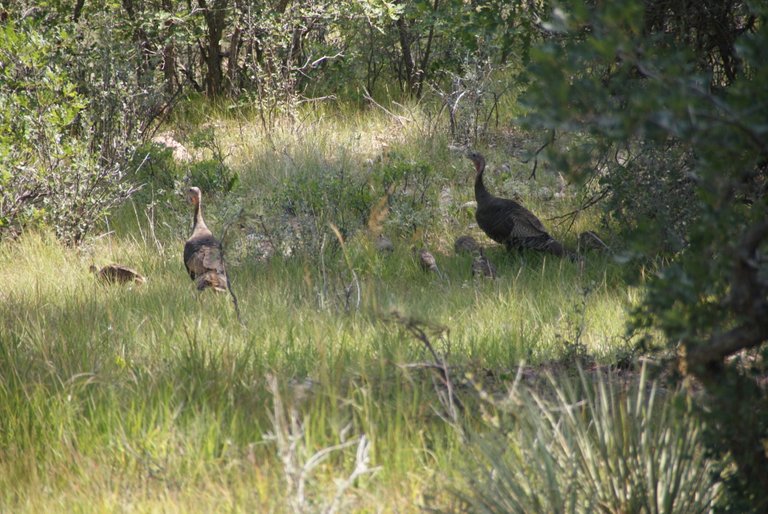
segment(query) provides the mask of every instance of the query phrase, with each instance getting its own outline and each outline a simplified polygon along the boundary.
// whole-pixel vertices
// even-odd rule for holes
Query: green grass
[[[460,465],[468,458],[467,445],[438,414],[440,408],[429,370],[404,367],[431,359],[422,346],[399,325],[385,319],[393,311],[445,327],[447,335],[431,340],[457,372],[493,373],[502,391],[520,363],[539,364],[570,357],[577,343],[599,362],[610,363],[624,350],[626,308],[638,302],[639,290],[624,285],[621,268],[608,256],[592,256],[582,265],[532,254],[512,257],[496,246],[487,251],[502,275],[495,281],[474,281],[469,273],[470,257],[453,255],[452,237],[477,230],[458,205],[473,198],[470,165],[417,117],[402,125],[379,114],[356,112],[310,118],[300,125],[285,124],[266,136],[248,120],[217,120],[216,133],[241,179],[240,188],[229,196],[208,194],[205,211],[209,226],[219,235],[234,210],[242,207],[241,228],[228,232],[229,268],[244,320],[239,324],[227,296],[195,292],[180,257],[189,228],[189,209],[170,197],[153,206],[127,206],[80,249],[64,248],[45,234],[29,234],[0,248],[0,510],[19,512],[180,511],[292,512],[297,494],[273,436],[281,428],[274,420],[295,410],[301,422],[292,456],[301,466],[316,452],[364,434],[372,444],[369,466],[379,471],[359,477],[343,496],[342,511],[408,512],[428,503],[447,510],[455,503],[449,487],[460,482]],[[318,237],[327,237],[321,260],[315,240],[294,245],[293,256],[257,262],[246,243],[257,213],[270,223],[280,220],[270,196],[293,179],[324,174],[339,163],[380,195],[368,162],[390,151],[433,165],[429,203],[434,204],[441,188],[449,187],[453,199],[448,214],[416,228],[395,219],[384,222],[384,231],[395,235],[396,252],[378,255],[365,231],[351,233],[342,250],[326,225],[340,209],[332,205],[315,217]],[[306,512],[321,511],[332,502],[338,479],[348,477],[355,465],[355,446],[335,451],[306,477]],[[145,286],[106,287],[95,282],[87,267],[115,261],[132,265],[149,277]],[[424,242],[435,252],[443,278],[421,272],[410,247]],[[569,211],[576,199],[540,201],[532,194],[523,198],[534,211],[551,215]],[[472,391],[461,390],[470,425],[482,426]],[[359,282],[360,303],[348,308],[343,289],[353,280],[352,269]],[[595,218],[577,219],[576,229],[588,228]],[[279,393],[268,388],[268,376],[275,376]],[[275,411],[276,398],[287,405],[281,415]],[[540,182],[554,184],[554,175],[544,173]],[[572,245],[575,235],[554,231]],[[494,150],[488,154],[499,162],[505,156]]]

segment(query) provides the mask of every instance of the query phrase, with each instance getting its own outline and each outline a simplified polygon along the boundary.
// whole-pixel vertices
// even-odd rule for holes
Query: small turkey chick
[[[471,265],[472,273],[473,277],[481,277],[495,279],[498,275],[495,265],[485,256],[483,250],[479,249]]]
[[[119,283],[123,284],[132,282],[138,285],[144,284],[146,282],[146,278],[137,272],[136,270],[120,264],[113,264],[115,263],[104,266],[100,269],[93,265],[89,267],[90,271],[96,275],[98,279],[106,283]]]
[[[459,254],[463,253],[467,253],[471,254],[477,252],[480,248],[480,246],[475,238],[469,235],[462,235],[457,238],[454,243],[454,249],[455,253]]]

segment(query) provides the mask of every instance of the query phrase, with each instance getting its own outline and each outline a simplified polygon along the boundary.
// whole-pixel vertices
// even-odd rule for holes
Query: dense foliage
[[[738,511],[763,511],[768,504],[768,398],[754,377],[765,372],[768,308],[767,240],[768,220],[768,9],[762,2],[704,0],[694,9],[687,0],[562,1],[534,0],[346,0],[342,1],[160,0],[31,1],[0,2],[0,238],[13,238],[29,227],[49,227],[63,241],[77,244],[114,207],[140,187],[168,195],[185,179],[214,192],[249,194],[258,178],[242,185],[239,174],[228,168],[211,124],[193,132],[203,158],[184,166],[147,143],[162,123],[191,105],[203,98],[233,113],[252,115],[267,134],[286,118],[300,131],[302,106],[336,101],[374,108],[398,120],[388,100],[417,105],[432,121],[422,130],[436,141],[506,148],[517,117],[543,145],[537,154],[591,193],[584,205],[600,204],[605,225],[617,235],[617,258],[645,289],[644,302],[634,311],[631,331],[678,362],[679,376],[703,385],[707,394],[697,398],[712,453],[722,465],[717,476],[727,486],[724,504]],[[396,230],[416,238],[440,216],[434,197],[451,171],[437,169],[428,157],[385,152],[363,169],[350,170],[350,156],[312,157],[317,166],[304,169],[290,164],[296,153],[274,147],[293,173],[256,205],[274,220],[289,218],[309,227],[303,239],[308,254],[320,255],[329,222],[348,238],[365,227],[383,200]]]
[[[2,196],[0,207],[0,237],[19,234],[26,226],[48,226],[66,243],[79,243],[105,213],[130,195],[135,185],[123,180],[127,173],[127,162],[148,122],[136,113],[146,111],[145,99],[132,84],[133,69],[129,64],[115,59],[122,51],[120,40],[108,39],[112,21],[107,17],[97,15],[87,29],[55,24],[49,26],[29,18],[7,20],[0,27],[0,132],[2,139],[0,150],[0,181]]]
[[[768,337],[768,288],[765,255],[768,232],[768,166],[768,100],[764,86],[768,77],[768,10],[756,4],[708,2],[709,14],[686,14],[675,1],[670,12],[660,9],[661,2],[640,3],[620,2],[596,11],[585,6],[556,17],[551,26],[563,38],[537,50],[534,72],[539,88],[532,88],[530,123],[581,137],[573,145],[555,152],[560,163],[585,181],[596,181],[612,195],[606,211],[629,242],[625,258],[647,263],[666,258],[649,284],[646,300],[636,314],[635,328],[660,328],[665,343],[680,353],[680,371],[703,382],[709,394],[703,405],[710,423],[713,451],[733,460],[737,474],[724,470],[737,509],[761,511],[768,505],[766,474],[768,459],[764,445],[768,431],[768,396],[755,384],[754,375],[764,369],[763,358],[753,358]],[[749,350],[752,358],[732,359],[735,353]],[[718,33],[710,31],[711,24],[718,24]]]

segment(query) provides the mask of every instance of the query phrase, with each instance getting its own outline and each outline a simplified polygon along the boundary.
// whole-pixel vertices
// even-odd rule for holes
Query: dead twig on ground
[[[448,422],[464,436],[464,432],[459,415],[464,409],[464,405],[456,394],[455,387],[451,378],[449,367],[443,357],[437,352],[428,335],[428,331],[435,333],[439,336],[443,336],[448,332],[447,328],[403,315],[395,310],[383,319],[389,322],[395,323],[403,327],[416,339],[421,342],[434,359],[433,363],[420,363],[416,367],[420,367],[434,370],[438,381],[433,381],[440,402],[444,409],[445,414],[438,413],[444,420]]]

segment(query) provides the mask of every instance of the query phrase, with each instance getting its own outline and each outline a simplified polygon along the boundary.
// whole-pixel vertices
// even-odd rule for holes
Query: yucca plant
[[[657,383],[649,380],[644,368],[637,383],[627,387],[617,387],[613,377],[600,375],[594,378],[581,371],[580,379],[574,382],[557,382],[551,378],[551,394],[520,390],[514,386],[504,401],[488,400],[490,432],[476,435],[473,452],[474,461],[465,474],[466,484],[456,491],[470,512],[573,513],[592,512],[615,513],[708,513],[720,489],[711,479],[711,464],[700,449],[701,425],[691,414],[688,402],[678,394],[660,390]]]

